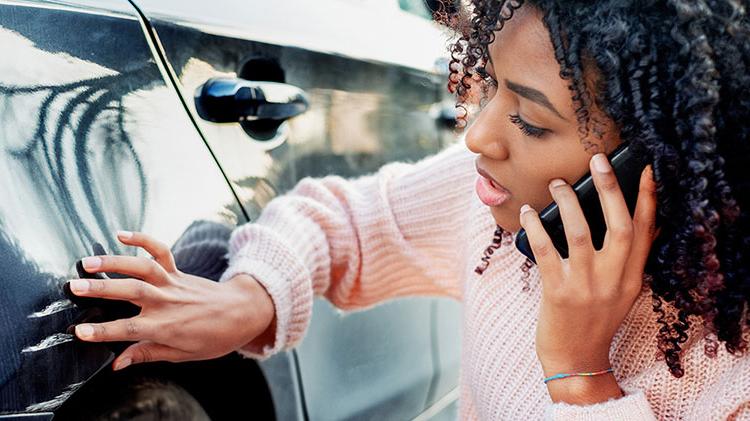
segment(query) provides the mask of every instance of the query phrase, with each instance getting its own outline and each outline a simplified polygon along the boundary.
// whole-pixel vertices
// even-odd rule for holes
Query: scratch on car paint
[[[65,299],[63,300],[55,301],[42,310],[29,315],[28,318],[40,318],[44,317],[66,310],[74,307],[73,303],[69,300]]]
[[[57,333],[48,337],[43,340],[38,344],[24,348],[21,352],[24,353],[35,352],[46,349],[65,343],[73,341],[76,337],[72,334],[62,333]]]
[[[60,406],[66,400],[81,386],[86,382],[80,382],[78,383],[74,383],[66,387],[61,394],[50,400],[30,405],[25,410],[31,412],[35,412],[48,411],[53,410]]]

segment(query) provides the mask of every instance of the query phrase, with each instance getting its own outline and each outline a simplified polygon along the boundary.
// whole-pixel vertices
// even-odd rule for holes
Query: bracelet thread
[[[545,384],[552,380],[561,379],[574,376],[593,376],[600,375],[613,372],[613,370],[611,367],[605,370],[593,372],[569,373],[562,373],[558,374],[548,377],[543,380]]]

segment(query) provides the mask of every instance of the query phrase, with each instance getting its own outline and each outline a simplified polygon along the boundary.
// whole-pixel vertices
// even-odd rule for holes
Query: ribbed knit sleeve
[[[301,340],[309,324],[314,295],[323,295],[334,305],[343,310],[361,310],[395,297],[419,295],[440,295],[461,299],[459,255],[464,248],[461,238],[476,175],[473,165],[474,155],[461,143],[416,163],[393,163],[385,165],[375,174],[349,180],[336,176],[303,179],[290,192],[271,200],[255,222],[238,227],[230,238],[229,267],[220,280],[225,281],[240,273],[251,275],[264,286],[273,300],[276,312],[275,340],[269,344],[249,344],[239,351],[250,358],[263,359],[279,351],[293,347]]]

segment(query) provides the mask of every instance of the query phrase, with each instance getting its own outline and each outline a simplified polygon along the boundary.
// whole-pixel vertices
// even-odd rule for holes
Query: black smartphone
[[[609,160],[617,178],[629,211],[632,217],[635,207],[639,189],[640,176],[647,163],[634,157],[628,144],[623,143],[609,155]],[[589,226],[594,247],[598,250],[602,247],[606,231],[606,225],[600,201],[591,174],[588,173],[572,186],[577,196],[586,220]],[[562,258],[568,258],[568,248],[562,222],[557,204],[553,202],[539,213],[541,222]],[[532,261],[536,263],[525,229],[521,229],[516,237],[515,243],[517,248]]]

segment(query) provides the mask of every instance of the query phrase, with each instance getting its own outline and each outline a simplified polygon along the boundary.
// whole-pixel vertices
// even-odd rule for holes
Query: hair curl
[[[750,295],[750,276],[746,262],[750,260],[750,178],[747,171],[750,160],[750,24],[746,15],[747,0],[619,0],[587,1],[535,0],[526,2],[541,11],[560,67],[560,77],[569,83],[581,139],[585,146],[592,123],[589,111],[593,103],[611,118],[636,154],[652,165],[658,196],[657,222],[661,231],[651,250],[644,283],[652,290],[653,308],[659,322],[658,347],[675,378],[684,374],[680,361],[681,346],[687,339],[691,321],[703,323],[706,356],[715,357],[720,340],[733,355],[742,355],[747,350],[748,302]],[[459,37],[452,45],[448,87],[464,111],[472,81],[484,77],[489,45],[524,0],[472,0],[470,7],[452,18]],[[599,81],[593,89],[588,88],[583,74],[595,68]],[[662,303],[670,303],[678,314],[668,315]],[[459,118],[463,127],[467,119],[464,112]],[[494,234],[499,241],[502,229]]]

